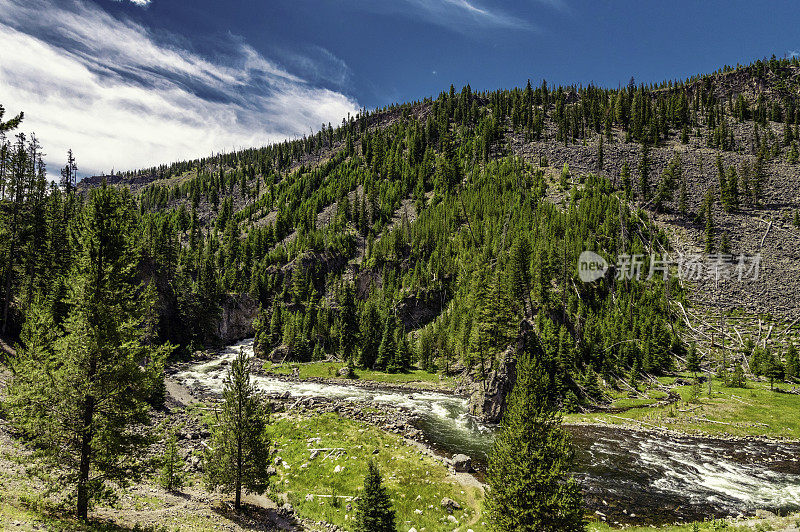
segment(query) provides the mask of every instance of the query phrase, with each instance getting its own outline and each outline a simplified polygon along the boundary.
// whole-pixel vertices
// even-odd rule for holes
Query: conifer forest
[[[439,93],[352,111],[292,135],[145,164],[129,164],[113,151],[101,155],[109,171],[100,171],[78,136],[64,134],[56,154],[43,105],[4,98],[4,69],[0,82],[0,528],[12,530],[268,530],[382,532],[462,531],[757,530],[796,530],[800,519],[800,254],[800,58],[793,52],[665,81],[555,83],[533,78],[512,88],[492,89],[441,81]],[[156,38],[137,13],[156,10],[160,0],[112,2],[115,16],[82,0],[67,9]],[[424,1],[418,3],[432,17],[452,11],[511,28],[511,14],[492,14],[488,3]],[[139,73],[178,72],[181,48],[127,52],[163,57]],[[233,70],[217,72],[189,51],[192,76],[219,76],[220,87],[242,83]],[[242,90],[238,98],[265,98],[298,81],[285,72],[256,96]],[[251,50],[251,58],[261,73],[280,68]],[[23,25],[0,23],[9,44]],[[122,76],[128,66],[105,64],[97,70]],[[11,0],[0,13],[22,15],[23,5]],[[151,122],[155,144],[170,135]],[[185,122],[217,120],[186,115]],[[93,54],[77,46],[69,54]]]

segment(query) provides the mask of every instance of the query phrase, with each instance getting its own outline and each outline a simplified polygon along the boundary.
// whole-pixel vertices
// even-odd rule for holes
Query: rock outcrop
[[[514,348],[509,348],[501,357],[493,371],[489,372],[484,381],[470,383],[470,390],[469,410],[471,414],[488,422],[499,422],[505,409],[506,398],[513,388],[516,378],[516,352]]]
[[[482,380],[477,380],[470,372],[466,371],[455,393],[469,396],[469,413],[487,422],[495,423],[500,421],[505,410],[507,396],[510,394],[516,381],[516,363],[517,355],[522,352],[534,334],[532,323],[528,320],[523,320],[515,343],[507,348],[503,353],[499,355],[492,368]]]
[[[249,295],[226,295],[221,299],[220,304],[221,310],[215,333],[220,342],[226,344],[230,344],[254,336],[253,322],[258,313],[258,303],[252,299]]]

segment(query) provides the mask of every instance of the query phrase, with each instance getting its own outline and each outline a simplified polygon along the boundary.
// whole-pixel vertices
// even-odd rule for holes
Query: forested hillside
[[[53,324],[52,335],[61,336],[76,299],[70,292],[81,252],[79,236],[93,189],[108,184],[132,191],[120,193],[120,204],[131,204],[123,237],[134,264],[137,290],[156,302],[152,317],[153,343],[171,342],[176,358],[220,340],[213,335],[231,293],[260,309],[254,326],[257,354],[266,359],[306,361],[339,358],[357,366],[399,373],[413,365],[484,382],[522,340],[534,341],[548,372],[550,391],[568,411],[600,401],[599,378],[607,385],[684,365],[689,345],[700,337],[683,309],[738,305],[751,312],[794,316],[793,289],[800,286],[792,240],[798,235],[799,61],[771,59],[683,81],[609,89],[592,86],[535,86],[490,92],[451,88],[436,98],[358,114],[300,140],[75,182],[76,165],[70,153],[61,187],[47,185],[39,144],[32,136],[3,137],[0,169],[3,330],[6,343],[27,344],[25,322],[44,314]],[[763,254],[765,275],[751,284],[698,282],[686,287],[675,281],[614,279],[612,275],[589,285],[578,280],[577,255],[589,249],[613,261],[619,254],[694,251]]]

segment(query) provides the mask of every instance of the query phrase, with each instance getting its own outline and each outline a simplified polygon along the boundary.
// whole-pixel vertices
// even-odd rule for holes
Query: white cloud
[[[141,7],[147,7],[151,2],[151,0],[128,0],[132,3]],[[119,2],[125,1],[123,0],[113,0]]]
[[[542,32],[542,28],[530,20],[511,13],[501,6],[508,5],[525,9],[525,3],[536,4],[564,13],[570,12],[566,0],[528,0],[524,2],[505,0],[394,0],[390,2],[384,2],[373,0],[351,0],[363,9],[380,13],[400,14],[408,17],[419,18],[429,23],[441,26],[453,31],[472,35],[476,30],[489,29],[501,29]]]
[[[35,131],[48,154],[47,161],[51,173],[56,173],[69,147],[75,151],[82,174],[142,167],[243,147],[256,146],[301,135],[328,122],[337,123],[349,113],[355,114],[359,107],[355,101],[340,93],[314,86],[273,63],[245,43],[234,39],[219,48],[224,60],[212,61],[176,45],[166,44],[136,22],[114,18],[95,5],[78,0],[68,7],[57,7],[44,0],[3,0],[0,4],[0,101],[11,114],[25,110],[24,130]],[[173,42],[179,42],[180,36],[167,36]]]
[[[536,29],[534,25],[527,21],[507,13],[501,9],[483,5],[475,0],[402,0],[408,5],[417,10],[416,14],[421,15],[429,22],[462,32],[473,31],[476,27],[527,30]]]
[[[479,5],[473,1],[463,0],[405,0],[426,11],[436,21],[442,24],[459,27],[468,22],[472,22],[501,28],[518,29],[531,29],[530,24],[522,19],[512,16],[498,9],[490,9]]]
[[[291,50],[284,50],[279,53],[283,62],[291,67],[310,81],[328,83],[338,87],[344,87],[348,85],[351,79],[352,73],[347,63],[327,49],[316,45],[306,46],[303,51]]]

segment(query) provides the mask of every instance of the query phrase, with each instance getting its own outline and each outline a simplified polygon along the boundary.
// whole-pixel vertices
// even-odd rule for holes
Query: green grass
[[[445,389],[452,389],[455,385],[454,378],[432,373],[418,369],[414,369],[401,373],[388,373],[379,371],[355,369],[356,380],[377,382],[391,384],[397,384],[410,383]],[[346,365],[341,362],[319,362],[274,364],[267,361],[264,365],[264,370],[279,374],[290,375],[296,367],[299,371],[299,377],[304,379],[313,378],[338,378],[338,371]]]
[[[281,465],[277,466],[278,474],[273,480],[273,491],[288,493],[289,501],[300,515],[316,520],[323,520],[349,530],[353,527],[353,506],[348,512],[347,503],[354,504],[348,499],[337,497],[339,504],[332,504],[332,497],[317,497],[306,501],[307,494],[317,495],[358,496],[362,488],[368,460],[374,459],[380,469],[396,510],[399,529],[435,530],[454,529],[456,525],[447,521],[447,513],[440,505],[442,498],[447,497],[459,503],[462,509],[453,512],[463,530],[472,529],[476,532],[486,530],[479,519],[483,496],[477,487],[462,487],[449,478],[446,467],[432,457],[421,454],[417,448],[407,444],[400,437],[364,424],[342,418],[333,413],[305,418],[286,418],[275,421],[272,426],[273,437],[279,446],[278,456],[289,465],[288,469]],[[322,452],[311,461],[311,448],[343,448],[347,452],[336,458],[325,458],[326,453]],[[334,472],[337,466],[344,468],[339,473]]]
[[[640,526],[624,527],[624,530],[631,532],[659,531],[668,532],[691,532],[700,531],[705,532],[709,531],[742,532],[762,532],[780,530],[800,528],[800,516],[794,515],[785,517],[776,517],[763,520],[759,519],[735,521],[717,520],[712,520],[681,525],[665,525],[660,527],[650,526]],[[588,528],[589,532],[608,532],[621,529],[599,522],[591,522]]]
[[[708,383],[702,386],[698,397],[694,400],[692,386],[678,386],[672,389],[681,396],[681,400],[669,406],[649,407],[644,405],[654,402],[652,393],[648,399],[614,400],[613,406],[629,406],[629,410],[617,414],[597,413],[565,415],[565,422],[600,422],[614,424],[639,424],[646,428],[655,426],[690,433],[701,433],[719,436],[727,435],[740,436],[758,436],[789,439],[800,439],[800,395],[771,391],[768,383],[748,381],[746,388],[730,388],[725,386],[721,380],[714,378],[712,382],[712,396],[708,395]],[[784,384],[780,384],[785,389],[789,387]]]
[[[37,498],[22,496],[0,490],[0,530],[65,530],[85,532],[121,532],[129,529],[114,524],[94,521],[86,523],[69,516],[61,516],[56,512],[50,510]]]

